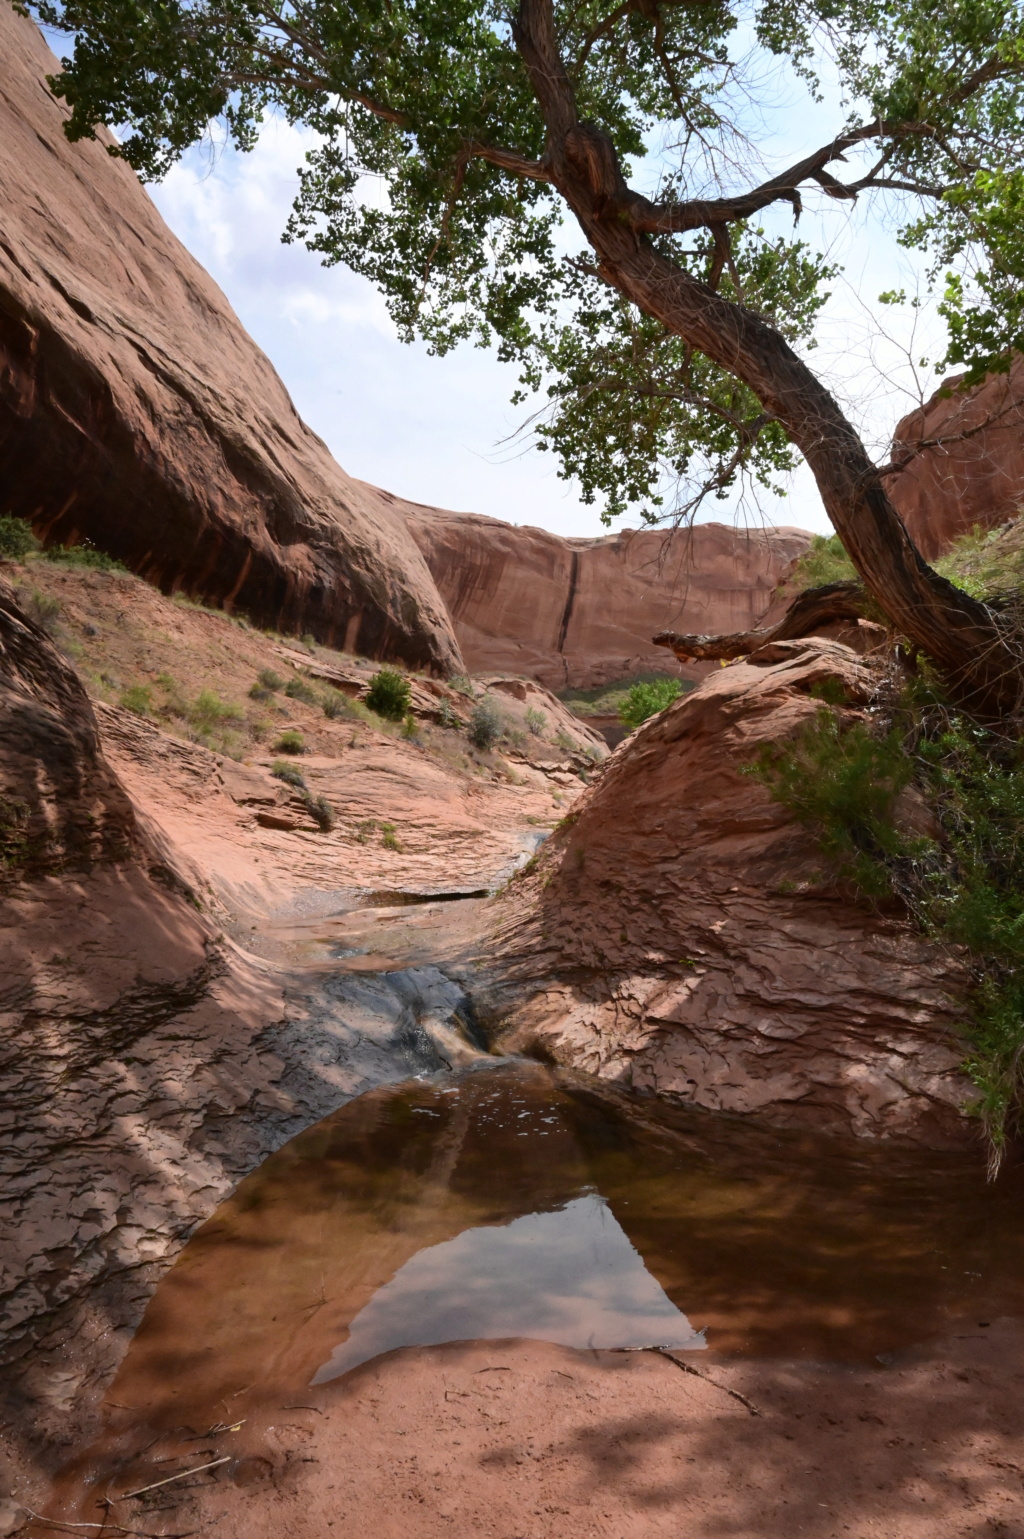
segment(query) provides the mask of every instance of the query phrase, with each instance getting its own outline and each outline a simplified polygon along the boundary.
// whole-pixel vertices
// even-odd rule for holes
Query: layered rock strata
[[[272,366],[243,329],[216,285],[171,234],[127,164],[108,155],[109,137],[70,145],[62,131],[65,112],[45,84],[56,63],[35,26],[6,5],[0,7],[0,201],[4,210],[0,247],[0,510],[28,518],[48,543],[91,540],[166,591],[183,590],[282,630],[312,633],[324,641],[443,673],[462,667],[447,614],[417,547],[385,494],[349,478],[299,417]]]
[[[874,913],[843,896],[826,877],[815,841],[744,770],[762,744],[787,740],[822,708],[811,689],[841,683],[854,716],[875,688],[878,666],[833,641],[812,639],[774,644],[716,673],[623,745],[541,854],[536,868],[509,889],[493,958],[489,1009],[505,1049],[530,1052],[629,1086],[728,1112],[754,1113],[776,1124],[953,1146],[978,1136],[961,1111],[971,1093],[958,1068],[964,1053],[957,1027],[966,975],[958,962],[897,918]]]
[[[568,540],[536,528],[514,526],[481,515],[448,513],[404,503],[405,515],[451,614],[464,657],[471,671],[517,673],[555,690],[596,687],[641,673],[673,671],[675,664],[650,640],[657,630],[711,633],[749,630],[769,604],[774,590],[812,538],[797,528],[737,529],[715,523],[672,531],[624,531],[604,538]],[[685,677],[702,678],[708,666],[694,663],[681,669]]]

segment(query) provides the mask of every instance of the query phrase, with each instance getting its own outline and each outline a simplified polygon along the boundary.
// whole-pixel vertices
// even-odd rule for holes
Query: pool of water
[[[721,1357],[757,1355],[860,1363],[953,1331],[980,1332],[997,1316],[1024,1312],[1024,1173],[1018,1168],[987,1185],[982,1159],[779,1134],[730,1118],[670,1108],[530,1064],[505,1062],[370,1091],[305,1132],[266,1161],[196,1234],[155,1293],[110,1395],[114,1403],[224,1420],[253,1387],[294,1398],[396,1347],[478,1338],[533,1337],[581,1347],[665,1345]]]

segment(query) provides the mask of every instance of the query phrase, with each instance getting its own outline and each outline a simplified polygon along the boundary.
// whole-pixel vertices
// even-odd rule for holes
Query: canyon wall
[[[651,636],[660,629],[716,634],[749,628],[769,604],[773,592],[812,537],[797,528],[737,529],[713,522],[675,531],[624,531],[602,538],[569,540],[536,528],[515,526],[487,517],[403,504],[405,515],[450,612],[467,666],[475,672],[501,671],[531,677],[552,690],[595,687],[647,671],[674,672],[678,666],[669,652],[652,644]],[[703,678],[710,664],[682,666],[683,676]]]
[[[108,155],[109,137],[70,145],[62,131],[66,110],[50,93],[44,77],[58,67],[36,26],[0,4],[0,420],[0,511],[28,518],[47,543],[90,540],[166,591],[182,590],[281,630],[312,633],[325,642],[444,673],[462,667],[450,622],[417,547],[386,496],[348,477],[298,416],[270,362],[249,338],[216,285],[172,235],[128,165]]]
[[[888,480],[887,489],[922,554],[929,560],[942,556],[958,538],[976,527],[989,530],[1017,516],[1024,501],[1024,360],[1017,358],[1007,374],[990,376],[976,390],[959,390],[959,378],[953,378],[921,408],[899,421],[894,433],[892,458],[905,466]]]

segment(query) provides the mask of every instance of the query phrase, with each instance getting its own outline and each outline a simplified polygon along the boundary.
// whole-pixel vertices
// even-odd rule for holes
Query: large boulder
[[[891,496],[918,548],[929,561],[943,555],[956,540],[976,527],[987,531],[1017,517],[1024,502],[1024,360],[1017,358],[1008,373],[991,376],[975,389],[963,389],[961,377],[951,378],[924,406],[901,420],[895,429],[892,458],[903,466],[887,483]]]
[[[486,1002],[501,1047],[530,1052],[632,1087],[727,1112],[753,1113],[776,1124],[953,1146],[977,1136],[961,1111],[971,1092],[960,1071],[964,966],[897,916],[871,912],[830,883],[815,843],[744,769],[762,743],[789,739],[822,708],[811,689],[838,679],[856,713],[876,686],[878,666],[835,641],[812,639],[773,645],[716,673],[626,741],[553,837],[530,873],[512,883],[500,907],[497,939],[484,965]]]
[[[675,669],[670,654],[650,641],[657,630],[715,633],[749,629],[771,601],[773,591],[811,541],[811,535],[796,528],[741,529],[713,523],[670,531],[623,531],[603,538],[566,539],[537,528],[515,526],[481,515],[457,514],[404,504],[405,515],[451,614],[466,663],[475,672],[504,672],[529,677],[553,690],[595,687],[644,672]],[[683,667],[684,675],[696,679],[708,672],[706,663]]]
[[[3,216],[0,262],[0,511],[28,518],[48,542],[92,541],[168,592],[179,589],[251,615],[258,623],[443,673],[462,667],[450,622],[418,549],[386,495],[347,476],[298,416],[272,365],[247,335],[217,286],[172,235],[128,165],[109,156],[110,136],[71,145],[62,132],[66,112],[45,84],[57,64],[34,24],[5,4],[0,9],[0,194]]]

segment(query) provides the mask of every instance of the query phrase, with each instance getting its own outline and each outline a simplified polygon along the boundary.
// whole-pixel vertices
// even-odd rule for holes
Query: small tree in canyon
[[[537,430],[562,467],[613,513],[637,504],[658,518],[666,468],[683,477],[697,465],[721,488],[742,471],[768,481],[799,452],[811,467],[827,511],[868,591],[896,628],[929,656],[959,697],[992,716],[1021,706],[1022,648],[1010,620],[940,577],[920,559],[886,493],[884,476],[832,394],[803,358],[833,270],[776,217],[778,204],[798,221],[805,197],[889,200],[902,244],[925,251],[944,287],[949,364],[964,365],[971,380],[1005,367],[1024,336],[1024,132],[1024,17],[1012,0],[702,0],[330,0],[29,0],[40,20],[76,34],[75,54],[51,83],[69,105],[68,135],[83,138],[101,121],[128,128],[117,152],[147,178],[157,177],[218,118],[241,148],[251,147],[268,108],[315,133],[286,235],[372,279],[405,337],[420,336],[438,353],[469,337],[520,363],[526,388],[548,387],[551,410]],[[762,181],[745,131],[760,104],[781,104],[798,76],[813,94],[825,69],[842,99],[832,137]],[[565,254],[573,220],[585,244],[576,255]]]

